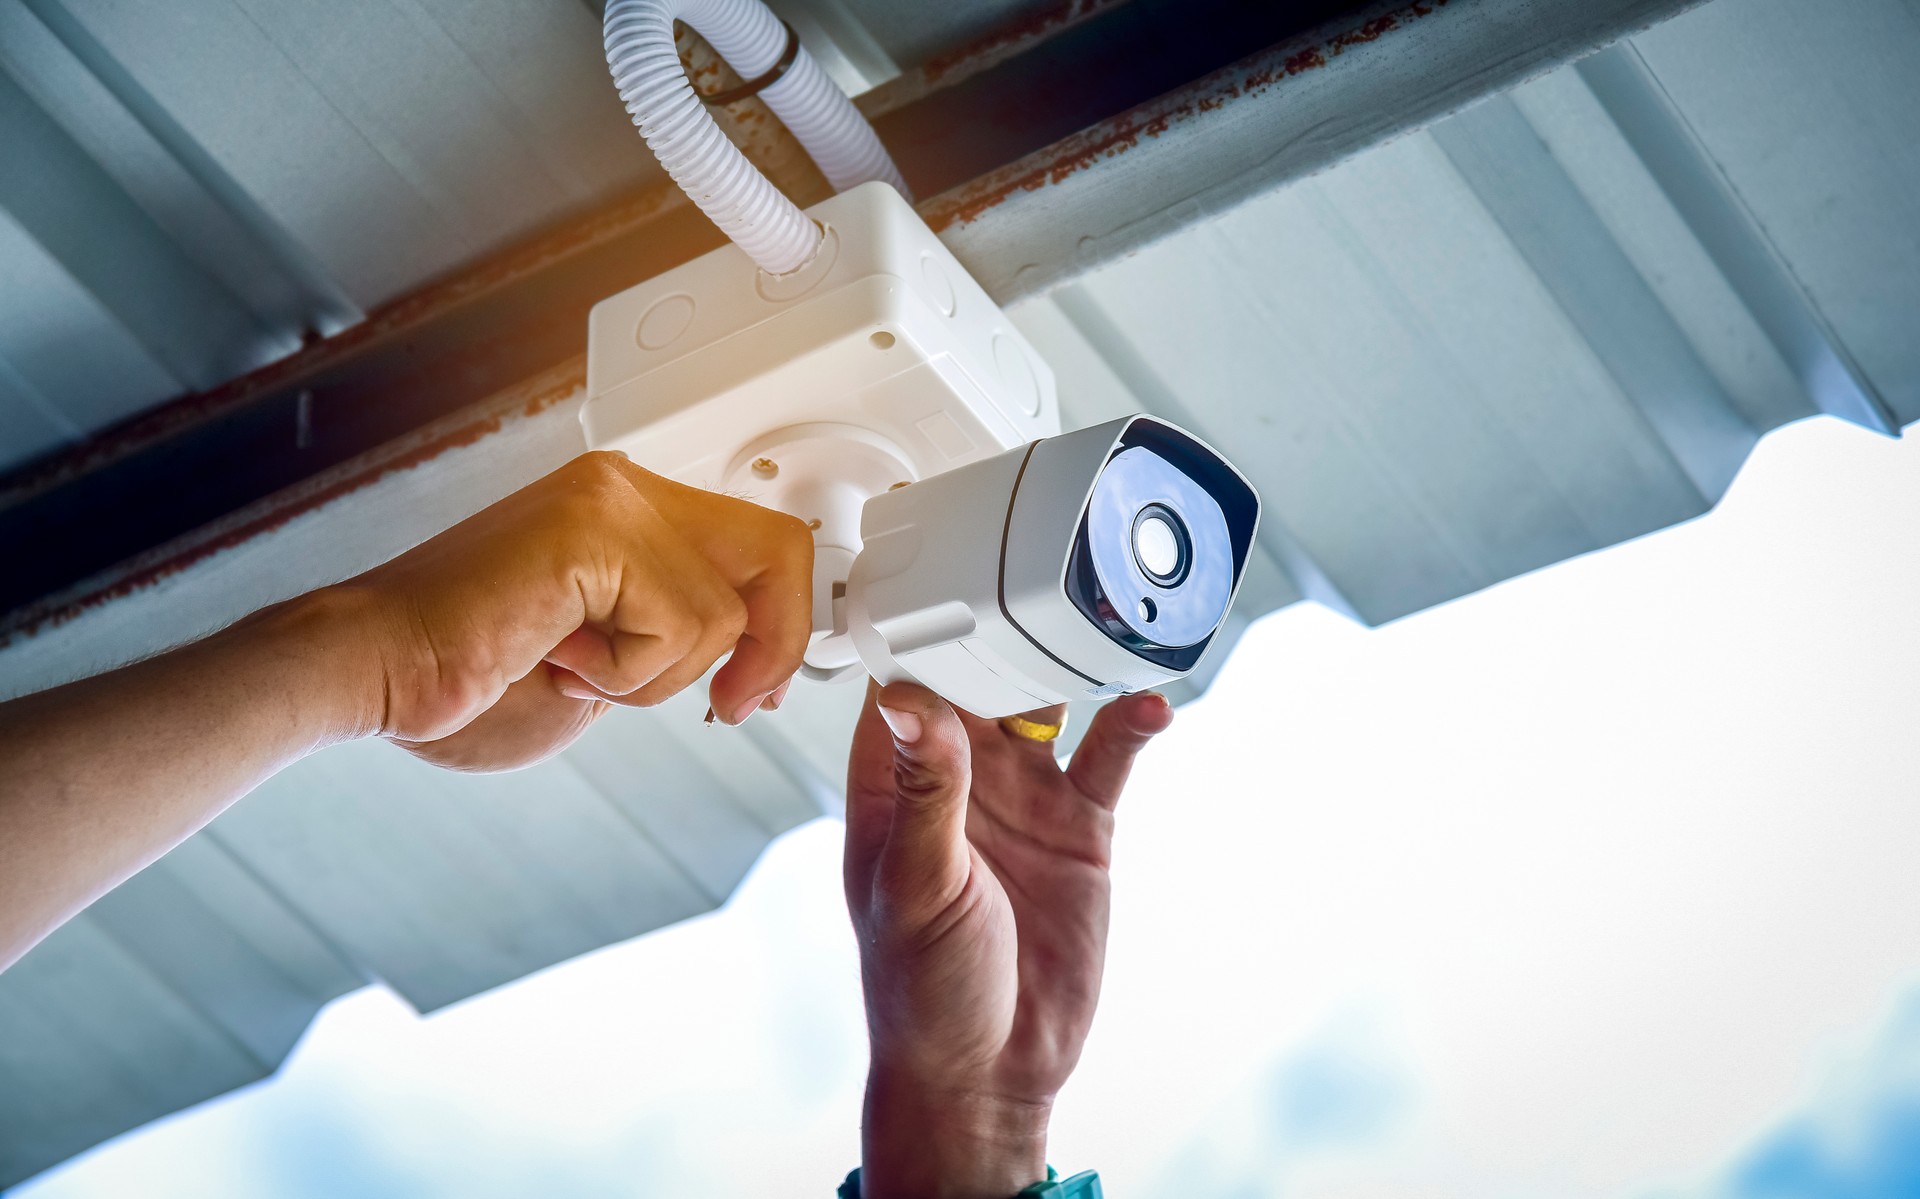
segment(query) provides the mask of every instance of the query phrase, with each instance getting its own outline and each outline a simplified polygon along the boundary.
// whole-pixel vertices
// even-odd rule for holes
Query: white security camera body
[[[1220,624],[1242,576],[1259,504],[1248,484],[1212,450],[1166,423],[1139,416],[1061,436],[1053,376],[1046,363],[896,191],[870,182],[808,209],[825,234],[816,260],[787,276],[769,276],[731,244],[597,304],[590,317],[587,392],[581,416],[589,445],[625,451],[638,465],[690,485],[736,494],[807,520],[815,535],[814,630],[804,669],[813,678],[916,679],[974,714],[993,718],[1071,699],[1098,698],[1163,684],[1189,672]],[[1157,558],[1170,575],[1143,574]]]
[[[1240,584],[1257,523],[1258,503],[1251,486],[1214,451],[1175,426],[1136,415],[1050,438],[871,500],[865,508],[864,545],[849,583],[849,621],[861,659],[879,681],[915,680],[976,715],[993,718],[1069,701],[1096,700],[1164,685],[1191,672],[1224,620]],[[1191,585],[1210,584],[1191,629],[1174,637],[1179,646],[1154,646],[1154,623],[1170,621],[1183,588],[1146,583],[1138,599],[1154,605],[1144,618],[1129,604],[1132,628],[1116,619],[1114,596],[1101,594],[1091,571],[1074,565],[1096,524],[1092,508],[1102,481],[1133,443],[1152,441],[1181,475],[1204,477],[1222,509],[1207,561],[1187,562]],[[1199,529],[1207,516],[1194,488],[1180,488],[1187,506],[1186,523]],[[1138,521],[1107,540],[1132,555]]]

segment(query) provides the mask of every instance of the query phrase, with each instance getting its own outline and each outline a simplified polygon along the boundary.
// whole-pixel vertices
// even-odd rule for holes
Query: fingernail
[[[762,706],[766,711],[778,711],[791,686],[792,680],[790,678],[774,691],[763,701]]]
[[[889,727],[896,742],[905,745],[916,744],[922,733],[922,721],[919,715],[882,704],[877,706],[881,715]]]
[[[585,701],[593,701],[599,699],[598,695],[578,688],[560,687],[559,692],[565,697],[576,700]]]
[[[741,704],[734,712],[732,718],[727,723],[733,726],[742,725],[762,704],[772,693],[765,693],[753,697]]]

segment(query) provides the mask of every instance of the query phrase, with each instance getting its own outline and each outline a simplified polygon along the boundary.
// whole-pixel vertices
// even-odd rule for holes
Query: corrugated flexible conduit
[[[743,79],[754,80],[771,71],[787,52],[790,30],[759,0],[609,0],[605,8],[605,49],[616,86],[636,127],[671,177],[706,214],[766,272],[780,276],[810,262],[821,240],[821,230],[732,144],[706,110],[686,76],[675,47],[673,22],[682,20],[703,36]],[[868,123],[802,46],[784,72],[757,93],[797,138],[837,192],[871,180],[883,180],[910,197],[903,178]]]

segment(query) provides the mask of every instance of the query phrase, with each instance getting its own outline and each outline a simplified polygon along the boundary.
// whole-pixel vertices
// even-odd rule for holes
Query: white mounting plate
[[[825,235],[816,261],[788,276],[770,277],[731,244],[599,303],[590,316],[588,395],[581,418],[591,447],[623,450],[639,465],[693,486],[742,490],[730,471],[749,444],[788,426],[831,422],[869,431],[903,452],[914,481],[1060,431],[1053,376],[1044,361],[899,194],[883,183],[867,183],[809,209]],[[747,498],[779,504],[784,488],[744,489]],[[858,551],[856,520],[849,546],[839,529],[827,543]]]

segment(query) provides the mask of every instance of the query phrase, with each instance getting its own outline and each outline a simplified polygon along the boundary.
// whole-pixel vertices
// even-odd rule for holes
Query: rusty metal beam
[[[922,212],[1001,303],[1035,294],[1169,233],[1690,7],[1697,0],[1426,0],[1422,3],[1076,0],[1029,27],[1005,32],[965,55],[929,64],[862,99],[920,195]],[[257,535],[428,452],[454,452],[499,424],[485,400],[538,375],[548,396],[569,392],[591,303],[715,246],[719,237],[674,190],[665,187],[589,215],[375,314],[362,324],[220,389],[164,407],[70,454],[0,481],[0,646],[177,573],[239,537]],[[367,564],[340,562],[336,576]]]

